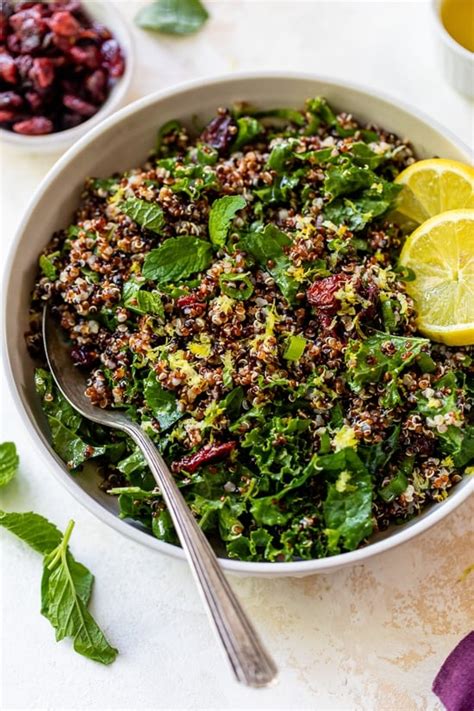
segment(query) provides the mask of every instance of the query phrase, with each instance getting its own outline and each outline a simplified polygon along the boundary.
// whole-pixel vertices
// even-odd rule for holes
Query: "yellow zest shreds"
[[[199,375],[195,369],[186,358],[185,352],[183,350],[179,350],[173,353],[169,353],[168,360],[170,367],[178,373],[184,375],[188,385],[191,387],[201,387],[205,382],[203,378]]]
[[[474,475],[474,466],[470,466],[465,468],[464,473],[469,476],[470,476]]]
[[[198,339],[189,343],[188,348],[193,354],[200,358],[208,358],[212,351],[212,346],[210,337],[206,334],[200,334]]]
[[[288,274],[294,278],[297,282],[301,283],[305,280],[306,276],[306,270],[301,266],[293,266],[293,265],[287,270],[287,274]]]
[[[344,469],[339,475],[337,479],[335,485],[336,489],[340,494],[350,489],[354,489],[354,486],[351,486],[349,483],[352,477],[350,472]]]
[[[346,448],[350,448],[357,449],[358,441],[355,432],[354,428],[345,425],[338,430],[338,431],[334,436],[332,440],[332,444],[336,452]]]

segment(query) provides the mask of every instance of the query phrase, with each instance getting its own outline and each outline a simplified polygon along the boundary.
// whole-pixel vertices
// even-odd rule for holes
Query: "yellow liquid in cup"
[[[441,8],[441,17],[443,24],[447,31],[455,41],[469,51],[474,52],[474,0],[443,0]]]

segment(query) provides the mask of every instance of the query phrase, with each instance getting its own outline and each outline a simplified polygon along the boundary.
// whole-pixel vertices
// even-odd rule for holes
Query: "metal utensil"
[[[265,687],[277,679],[277,668],[267,652],[233,592],[221,569],[217,558],[207,539],[196,522],[164,460],[147,434],[138,426],[121,413],[93,406],[85,395],[85,380],[78,369],[73,365],[68,347],[58,325],[54,322],[47,305],[43,312],[43,331],[44,345],[48,363],[57,386],[68,402],[85,418],[105,426],[121,430],[129,435],[142,452],[153,475],[169,511],[182,547],[185,552],[196,582],[237,680],[251,687]]]

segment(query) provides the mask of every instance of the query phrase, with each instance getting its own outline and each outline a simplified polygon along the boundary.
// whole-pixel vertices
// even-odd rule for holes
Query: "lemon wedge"
[[[416,223],[420,224],[434,215],[450,210],[465,208],[474,208],[474,167],[455,161],[446,159],[429,159],[416,162],[400,173],[396,178],[395,182],[404,186],[398,198],[396,210]]]
[[[414,299],[418,315],[417,325],[420,331],[433,340],[456,346],[474,344],[474,209],[463,209],[444,212],[427,220],[410,235],[404,245],[400,257],[401,265],[414,271],[415,279],[406,283],[407,293]]]

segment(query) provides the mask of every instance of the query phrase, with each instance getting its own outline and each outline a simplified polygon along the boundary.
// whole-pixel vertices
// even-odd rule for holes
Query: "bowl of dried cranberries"
[[[73,144],[79,137],[119,107],[123,102],[131,81],[133,64],[132,42],[126,22],[111,3],[83,0],[50,0],[46,2],[17,2],[2,0],[0,14],[0,133],[2,141],[34,151],[51,152],[62,150]]]

